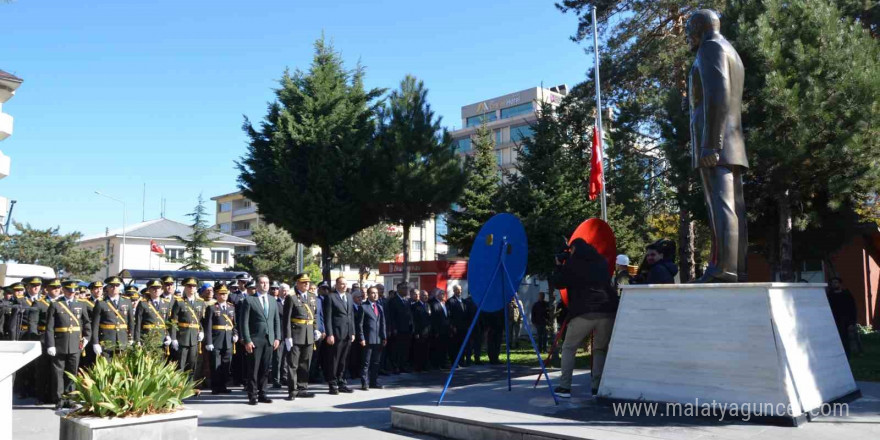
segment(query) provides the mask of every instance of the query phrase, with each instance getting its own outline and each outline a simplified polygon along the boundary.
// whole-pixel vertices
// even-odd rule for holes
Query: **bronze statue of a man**
[[[686,29],[688,44],[697,55],[689,77],[690,130],[694,168],[699,170],[704,189],[712,235],[712,252],[708,269],[697,282],[746,282],[747,238],[747,220],[743,193],[742,174],[748,167],[741,122],[741,106],[744,77],[744,67],[738,53],[720,33],[720,19],[712,10],[697,10],[688,20]]]

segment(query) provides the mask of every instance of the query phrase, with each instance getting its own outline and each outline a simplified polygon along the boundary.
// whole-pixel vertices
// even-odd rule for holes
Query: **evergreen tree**
[[[377,267],[380,262],[391,260],[401,247],[401,235],[390,231],[387,223],[379,223],[362,230],[340,243],[336,249],[338,263],[358,267],[359,279],[361,286],[372,269]]]
[[[835,228],[854,228],[854,224],[844,225],[836,220],[848,217],[874,193],[880,184],[880,169],[877,162],[880,151],[880,44],[867,30],[842,14],[834,3],[821,0],[766,0],[762,2],[743,3],[728,9],[734,21],[728,26],[746,65],[746,113],[744,117],[752,178],[748,182],[749,210],[756,219],[751,230],[769,244],[765,250],[780,280],[794,280],[794,234],[812,228],[822,229],[824,237],[841,237]],[[821,246],[827,250],[836,246]]]
[[[100,270],[104,266],[103,250],[95,250],[78,247],[76,242],[83,237],[80,232],[74,232],[67,234],[61,234],[58,227],[43,229],[37,229],[28,224],[12,222],[17,233],[7,236],[3,236],[0,245],[0,259],[25,264],[34,264],[52,267],[58,274],[63,270],[67,277],[87,279]]]
[[[376,100],[384,92],[378,89],[364,90],[364,70],[360,65],[353,71],[346,70],[340,55],[322,38],[316,42],[314,59],[308,73],[297,70],[292,74],[285,71],[275,92],[276,100],[270,104],[266,115],[258,130],[246,119],[243,127],[250,140],[247,153],[239,162],[239,186],[247,197],[259,204],[261,214],[266,220],[288,231],[294,240],[309,246],[316,245],[321,247],[323,278],[329,281],[332,255],[331,247],[360,230],[379,221],[379,212],[372,210],[374,197],[366,190],[378,188],[378,184],[364,181],[374,174],[364,173],[364,159],[367,155],[375,129]]]
[[[499,167],[496,160],[495,145],[491,130],[487,127],[485,121],[477,129],[472,143],[473,147],[473,154],[466,157],[464,167],[466,177],[463,191],[454,208],[450,210],[447,216],[448,222],[448,232],[445,237],[449,245],[454,247],[457,254],[464,257],[468,256],[474,240],[480,229],[487,220],[497,213],[500,182],[499,175]]]
[[[389,221],[403,226],[404,280],[409,278],[409,233],[410,227],[448,209],[461,193],[465,177],[451,137],[440,125],[440,118],[436,117],[427,100],[427,90],[422,82],[408,74],[401,82],[399,89],[390,94],[388,106],[382,110],[382,120],[378,132],[372,171],[383,177],[381,190],[376,198],[383,210],[385,218]]]
[[[251,260],[252,269],[251,273],[264,273],[274,280],[291,280],[295,274],[297,265],[296,256],[296,245],[288,232],[271,224],[264,224],[254,229],[253,239],[256,244],[256,251]]]
[[[183,270],[204,271],[209,270],[202,252],[203,249],[210,249],[212,241],[210,236],[211,230],[206,219],[208,215],[204,203],[201,193],[198,198],[198,203],[193,212],[186,215],[192,219],[192,232],[188,237],[174,236],[174,238],[184,243],[184,256],[181,260]]]

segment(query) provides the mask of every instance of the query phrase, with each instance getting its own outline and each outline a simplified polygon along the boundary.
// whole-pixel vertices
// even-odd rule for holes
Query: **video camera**
[[[566,239],[563,236],[563,244],[558,248],[556,253],[554,254],[554,258],[559,261],[560,264],[564,264],[571,255],[570,247]]]

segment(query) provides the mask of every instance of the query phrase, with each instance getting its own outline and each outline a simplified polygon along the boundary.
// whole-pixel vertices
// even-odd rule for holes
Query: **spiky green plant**
[[[93,366],[76,374],[66,373],[74,381],[74,390],[67,396],[71,402],[82,406],[68,415],[75,417],[134,417],[152,414],[173,412],[182,406],[183,400],[196,394],[197,383],[191,379],[187,373],[179,370],[176,363],[169,363],[157,350],[136,346],[124,351],[112,359],[99,356]]]

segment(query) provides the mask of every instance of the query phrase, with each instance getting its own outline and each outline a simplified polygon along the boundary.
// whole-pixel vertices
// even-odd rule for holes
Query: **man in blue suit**
[[[245,298],[242,305],[240,328],[245,346],[247,371],[245,381],[250,405],[256,405],[258,401],[262,403],[273,403],[266,395],[266,390],[273,351],[278,349],[280,344],[281,330],[279,314],[276,301],[268,293],[270,285],[268,275],[259,275],[256,279],[256,294]]]
[[[384,388],[377,382],[379,366],[381,358],[381,352],[387,341],[386,332],[384,310],[379,301],[378,288],[372,287],[367,290],[367,301],[362,304],[359,322],[356,322],[356,337],[363,350],[361,368],[361,389],[365,391],[371,388]]]

